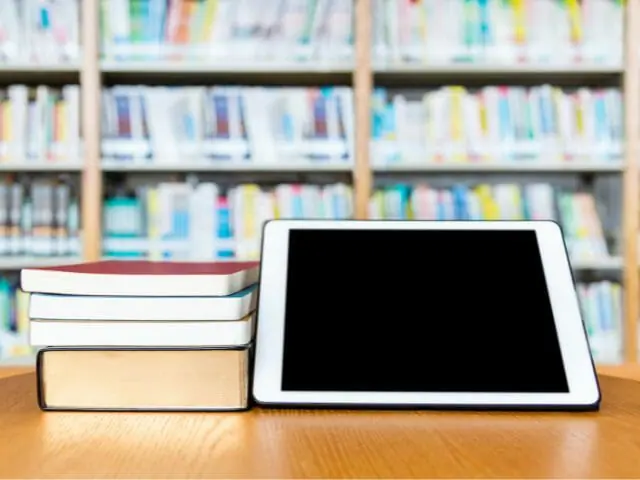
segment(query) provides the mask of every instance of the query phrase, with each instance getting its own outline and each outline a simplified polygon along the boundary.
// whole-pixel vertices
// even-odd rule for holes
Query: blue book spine
[[[604,98],[600,93],[596,93],[594,100],[594,113],[596,125],[595,129],[596,141],[603,141],[607,139],[608,125],[607,117]]]
[[[304,217],[304,210],[302,198],[300,190],[300,186],[296,186],[292,192],[292,204],[293,218],[299,219]]]
[[[510,108],[509,104],[508,97],[505,92],[501,92],[498,102],[499,126],[500,135],[501,141],[507,141],[511,139],[513,135],[512,133],[513,127],[510,113]]]
[[[379,140],[383,138],[385,125],[384,123],[385,111],[386,93],[385,89],[380,88],[376,88],[373,93],[372,103],[371,126],[371,135],[373,140]]]
[[[491,45],[492,41],[491,21],[489,13],[489,9],[488,0],[478,0],[479,22],[480,35],[481,45],[487,46]]]
[[[230,211],[227,199],[224,196],[218,199],[218,223],[216,235],[219,240],[226,241],[231,240],[233,237],[231,225]],[[218,250],[217,255],[220,258],[232,258],[235,252],[231,249],[223,247]]]

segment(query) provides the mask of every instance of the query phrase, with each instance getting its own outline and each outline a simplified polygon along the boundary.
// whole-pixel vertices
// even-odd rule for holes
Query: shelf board
[[[83,165],[79,163],[65,163],[61,162],[57,163],[42,163],[38,162],[28,163],[22,163],[0,162],[0,172],[77,172],[83,170]]]
[[[65,84],[78,83],[81,69],[79,64],[33,64],[19,63],[17,64],[0,64],[0,81],[7,84],[17,84],[21,83],[30,84],[41,83],[53,85],[54,84]]]
[[[204,61],[106,61],[99,63],[103,73],[127,73],[136,72],[169,73],[178,72],[182,74],[195,73],[255,73],[259,74],[268,73],[349,73],[353,72],[353,66],[344,63],[336,64],[330,64],[319,62],[266,62],[262,63],[258,62],[237,63],[222,61],[218,63],[208,63]]]
[[[81,263],[83,259],[79,256],[68,256],[48,257],[26,256],[0,256],[0,270],[18,270],[24,268],[34,268]]]
[[[576,173],[621,172],[624,168],[624,164],[617,162],[590,162],[562,163],[522,162],[512,161],[514,162],[490,163],[443,163],[421,164],[393,164],[373,166],[372,170],[377,173],[412,172],[443,172],[447,173],[460,172],[469,173],[492,172],[523,172]]]
[[[569,65],[530,64],[510,65],[471,63],[448,64],[434,65],[414,63],[402,63],[380,64],[376,67],[374,61],[374,73],[391,75],[395,74],[444,75],[452,74],[485,75],[523,75],[527,74],[540,75],[550,74],[555,75],[608,75],[621,74],[624,70],[622,65],[581,64]]]
[[[309,173],[316,172],[352,172],[353,166],[349,164],[324,164],[320,163],[316,164],[303,163],[299,164],[261,164],[253,163],[237,164],[225,163],[215,164],[199,163],[181,163],[177,164],[169,163],[163,164],[159,163],[147,164],[125,164],[103,163],[102,168],[104,172],[215,172],[290,172],[294,173],[299,172]]]
[[[25,63],[10,63],[8,64],[0,63],[0,74],[5,73],[17,72],[34,73],[80,73],[80,65],[75,63],[65,64],[62,63],[58,64],[47,64]]]
[[[598,65],[531,65],[461,64],[441,65],[403,64],[379,65],[374,71],[375,83],[382,86],[401,88],[436,88],[446,84],[464,85],[473,88],[479,88],[490,84],[497,85],[511,85],[530,86],[547,83],[563,87],[594,86],[619,86],[623,71],[622,66]]]
[[[127,62],[103,61],[100,65],[101,72],[107,77],[107,83],[113,83],[122,80],[140,83],[170,85],[208,84],[219,82],[265,85],[274,85],[293,84],[302,86],[324,84],[348,85],[352,83],[353,66],[348,64],[332,64],[320,62],[299,63],[265,62],[243,63],[221,62],[214,64],[203,61],[147,61]]]
[[[580,260],[572,261],[571,263],[574,270],[598,270],[602,271],[607,270],[621,270],[624,266],[624,259],[620,256],[611,256],[606,258],[587,260]]]

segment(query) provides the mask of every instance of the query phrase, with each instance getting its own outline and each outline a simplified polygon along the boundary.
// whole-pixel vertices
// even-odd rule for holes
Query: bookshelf
[[[21,164],[0,164],[0,172],[49,174],[68,173],[78,176],[81,187],[82,260],[93,261],[103,257],[103,201],[108,175],[119,174],[134,178],[161,175],[183,178],[186,174],[219,175],[249,179],[254,175],[267,175],[273,178],[306,178],[311,175],[348,178],[354,192],[353,213],[355,218],[368,219],[371,199],[380,178],[427,178],[443,175],[484,177],[490,175],[507,175],[511,178],[582,175],[591,180],[603,175],[620,177],[622,181],[621,251],[606,258],[575,260],[574,269],[583,272],[611,271],[620,273],[624,287],[624,362],[637,363],[638,339],[637,320],[640,316],[638,266],[639,199],[637,153],[640,149],[638,134],[640,127],[640,67],[637,52],[625,48],[624,61],[613,64],[592,63],[539,65],[491,64],[419,65],[392,60],[382,61],[374,53],[375,0],[354,0],[353,63],[340,61],[293,63],[276,59],[268,62],[220,62],[153,60],[116,61],[101,56],[101,0],[81,0],[79,35],[81,46],[79,60],[66,63],[22,63],[0,64],[0,81],[6,84],[24,81],[34,85],[39,82],[78,83],[80,87],[83,157],[80,163],[35,165]],[[354,155],[350,164],[306,164],[281,162],[277,164],[212,164],[199,162],[132,164],[109,162],[102,156],[102,88],[122,83],[129,85],[223,85],[227,82],[244,85],[282,85],[303,86],[324,84],[349,85],[353,91]],[[624,110],[624,152],[622,162],[591,161],[566,163],[550,162],[470,164],[466,163],[376,164],[372,160],[372,98],[376,87],[425,89],[445,85],[467,84],[476,87],[501,84],[534,86],[546,83],[563,86],[622,87],[623,104],[631,107]],[[633,45],[640,30],[640,0],[628,0],[624,8],[625,45]],[[74,258],[0,257],[0,268],[6,270],[65,261]]]

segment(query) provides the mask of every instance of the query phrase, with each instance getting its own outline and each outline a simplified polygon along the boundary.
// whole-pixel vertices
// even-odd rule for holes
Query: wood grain
[[[372,172],[370,162],[371,120],[371,101],[373,82],[373,75],[371,62],[372,14],[372,0],[355,0],[355,68],[352,76],[353,80],[355,141],[355,158],[353,176],[353,185],[355,197],[355,219],[368,219],[368,211],[372,188]]]
[[[0,379],[10,377],[16,375],[22,374],[29,373],[34,371],[34,367],[26,366],[2,366],[0,369]]]
[[[85,261],[98,261],[102,254],[102,231],[101,227],[102,211],[102,197],[103,187],[101,167],[101,93],[102,86],[99,62],[100,52],[100,41],[99,0],[84,0],[81,4],[81,29],[82,59],[80,74],[81,100],[81,118],[84,159],[82,177],[81,206],[83,257]]]
[[[602,377],[603,405],[599,413],[516,413],[352,411],[254,410],[244,413],[214,414],[78,413],[40,412],[36,406],[34,373],[0,379],[0,478],[343,478],[494,477],[543,478],[640,477],[640,382]]]

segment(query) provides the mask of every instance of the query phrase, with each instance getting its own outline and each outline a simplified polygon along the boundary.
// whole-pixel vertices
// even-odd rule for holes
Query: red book
[[[162,262],[140,261],[102,261],[98,262],[61,266],[29,269],[23,269],[21,273],[21,287],[24,292],[72,295],[131,296],[225,296],[233,294],[258,282],[259,262]]]

